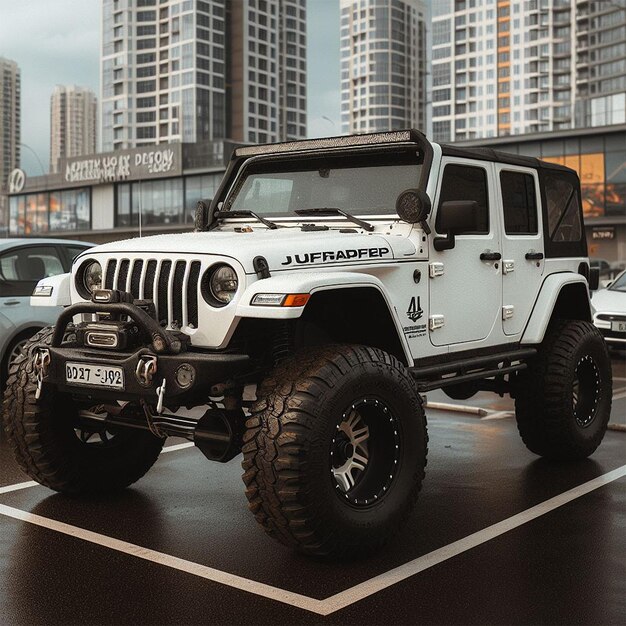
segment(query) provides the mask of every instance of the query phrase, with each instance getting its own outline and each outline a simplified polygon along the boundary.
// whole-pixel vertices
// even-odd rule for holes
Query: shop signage
[[[8,180],[8,185],[9,193],[18,193],[22,191],[25,184],[26,176],[23,170],[16,168],[10,174]]]
[[[71,183],[81,182],[90,183],[100,183],[147,179],[168,176],[176,176],[182,174],[181,153],[181,144],[173,144],[172,145],[152,146],[145,148],[94,155],[87,158],[76,158],[67,160],[63,168],[65,181]]]
[[[594,227],[592,230],[592,239],[597,240],[613,240],[615,236],[615,231],[614,227]]]

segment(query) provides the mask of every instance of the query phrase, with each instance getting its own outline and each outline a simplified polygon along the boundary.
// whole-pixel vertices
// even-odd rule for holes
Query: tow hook
[[[145,355],[139,358],[135,373],[137,379],[140,384],[147,387],[151,384],[153,377],[157,370],[157,356]]]
[[[37,383],[37,388],[35,394],[35,400],[39,400],[41,396],[44,378],[47,376],[48,371],[48,367],[50,363],[50,351],[46,348],[40,348],[35,351],[33,358],[33,369],[36,375]]]
[[[164,378],[162,382],[161,386],[156,389],[158,400],[156,408],[156,414],[159,415],[162,413],[163,408],[163,404],[165,395],[166,379]]]

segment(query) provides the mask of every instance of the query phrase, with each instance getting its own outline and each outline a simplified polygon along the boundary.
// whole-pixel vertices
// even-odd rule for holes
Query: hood
[[[612,291],[605,288],[594,293],[591,300],[592,307],[597,312],[609,312],[626,314],[626,292]]]
[[[103,253],[124,255],[138,253],[146,256],[151,253],[197,255],[215,255],[237,259],[249,274],[254,272],[253,261],[256,256],[265,256],[271,271],[288,270],[298,267],[369,264],[414,256],[416,249],[412,242],[404,235],[391,235],[355,233],[342,233],[337,230],[303,232],[298,228],[273,230],[258,229],[251,232],[217,231],[160,235],[105,244],[90,250],[91,254]]]

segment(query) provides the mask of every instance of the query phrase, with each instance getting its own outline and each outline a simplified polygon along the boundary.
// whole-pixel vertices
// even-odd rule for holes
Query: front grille
[[[170,260],[118,259],[110,259],[106,267],[105,274],[105,288],[131,292],[134,298],[153,300],[157,313],[157,320],[168,327],[184,328],[190,326],[198,327],[198,288],[201,265],[199,261],[191,261],[179,260],[174,263]]]

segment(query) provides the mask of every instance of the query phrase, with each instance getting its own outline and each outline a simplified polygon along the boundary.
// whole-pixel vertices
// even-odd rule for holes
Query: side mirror
[[[445,237],[436,237],[433,242],[436,251],[441,251],[454,248],[455,244],[455,235],[467,232],[472,232],[478,230],[478,203],[475,201],[447,201],[440,206],[437,218],[437,228],[443,232],[447,233]]]

